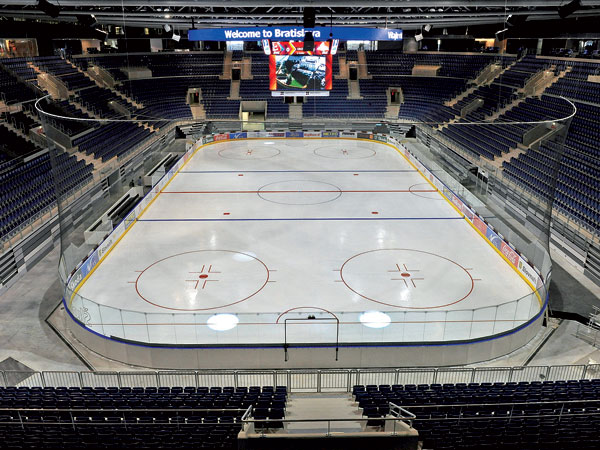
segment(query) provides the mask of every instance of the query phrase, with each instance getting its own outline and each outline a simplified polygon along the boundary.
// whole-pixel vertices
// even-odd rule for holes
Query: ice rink
[[[527,284],[415,168],[393,147],[373,142],[337,139],[261,139],[223,142],[202,146],[172,179],[80,288],[90,328],[103,334],[141,342],[180,344],[261,344],[342,342],[349,343],[445,341],[483,337],[508,330],[528,320],[539,311],[538,299]]]

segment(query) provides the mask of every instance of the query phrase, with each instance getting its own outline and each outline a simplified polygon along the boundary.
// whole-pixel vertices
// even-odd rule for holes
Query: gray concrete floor
[[[56,248],[0,296],[0,361],[10,357],[36,371],[47,370],[88,370],[85,366],[71,350],[58,336],[45,321],[48,316],[61,300],[62,296],[62,290],[57,273],[59,250]]]

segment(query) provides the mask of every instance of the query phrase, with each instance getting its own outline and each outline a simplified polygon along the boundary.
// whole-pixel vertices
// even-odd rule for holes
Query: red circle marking
[[[224,308],[246,301],[263,290],[268,283],[270,273],[268,268],[265,263],[256,257],[242,252],[227,250],[197,250],[195,251],[189,251],[169,256],[156,261],[140,272],[135,282],[135,288],[138,295],[141,299],[154,306],[165,309],[180,311],[203,311]],[[160,305],[149,300],[142,295],[139,290],[138,285],[141,277],[147,270],[165,260],[179,256],[194,253],[200,253],[202,252],[222,252],[233,253],[243,255],[258,261],[265,269],[266,275],[266,279],[262,285],[255,292],[248,296],[239,300],[230,303],[209,308],[199,308],[193,309],[168,307]]]
[[[295,307],[287,310],[280,314],[274,323],[278,324],[281,318],[285,315],[293,311],[300,309],[313,309],[322,311],[332,315],[333,317],[337,318],[336,314],[335,314],[328,310],[320,307],[312,306],[302,306],[298,307]]]
[[[443,200],[443,197],[439,194],[439,190],[433,186],[428,183],[418,183],[409,187],[408,191],[412,194],[419,197],[427,199],[438,200]],[[429,190],[417,189],[418,186],[425,186],[431,189]],[[427,194],[437,194],[439,195],[433,196],[427,196]]]
[[[204,279],[209,277],[208,276],[207,274],[203,274],[199,276],[200,279]]]
[[[449,306],[460,302],[466,299],[473,292],[474,286],[474,281],[470,273],[462,266],[456,262],[450,259],[434,253],[412,249],[393,248],[391,249],[379,249],[362,252],[353,256],[344,262],[340,270],[340,276],[342,281],[346,286],[349,289],[356,294],[365,299],[384,305],[397,308],[410,309],[434,309]],[[400,306],[388,303],[371,298],[364,295],[352,288],[344,278],[344,273],[343,275],[344,268],[350,261],[360,256],[370,253],[382,251],[386,251],[389,250],[409,251],[422,253],[438,257],[447,261],[461,268],[468,276],[471,282],[471,286],[467,294],[455,301],[443,305],[422,307],[410,306]]]
[[[405,277],[410,277],[410,274],[406,272],[400,274],[402,275],[400,276]]]

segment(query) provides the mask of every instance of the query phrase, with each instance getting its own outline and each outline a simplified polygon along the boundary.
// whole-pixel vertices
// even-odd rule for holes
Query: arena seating
[[[27,115],[23,112],[11,112],[13,113],[8,113],[4,116],[7,121],[11,123],[17,128],[21,129],[24,134],[28,134],[30,129],[35,128],[41,125],[40,122],[34,119]]]
[[[151,131],[136,123],[128,122],[117,122],[104,125],[81,137],[74,140],[74,144],[78,146],[79,150],[105,161],[125,153],[129,151],[150,136]]]
[[[399,110],[399,118],[410,121],[429,122],[434,128],[452,121],[463,123],[485,121],[509,104],[514,104],[498,118],[494,126],[476,125],[442,126],[440,133],[473,155],[493,159],[516,149],[532,126],[515,124],[498,125],[499,122],[525,122],[564,116],[570,108],[557,96],[564,96],[576,102],[578,113],[573,119],[563,148],[559,142],[543,142],[540,146],[518,154],[503,163],[504,174],[519,185],[546,200],[553,200],[556,209],[591,230],[597,230],[600,223],[598,199],[600,193],[597,181],[600,100],[598,84],[587,81],[588,76],[600,73],[598,62],[537,57],[528,55],[517,61],[514,57],[489,54],[457,54],[425,52],[406,54],[389,51],[366,51],[369,78],[359,80],[361,100],[349,100],[347,80],[335,80],[329,97],[307,98],[302,107],[304,117],[383,117],[387,107],[387,88],[401,87],[404,98]],[[55,101],[48,106],[49,112],[72,117],[91,118],[77,106],[82,104],[104,119],[119,115],[107,104],[115,100],[135,117],[158,130],[174,119],[188,119],[193,116],[185,98],[188,88],[202,88],[202,103],[209,119],[238,118],[240,100],[228,100],[231,80],[220,80],[224,57],[222,52],[182,53],[89,56],[72,60],[84,71],[91,63],[105,67],[120,84],[116,88],[141,105],[137,107],[108,89],[101,88],[66,61],[58,57],[8,58],[0,60],[0,97],[10,103],[19,103],[32,114],[13,113],[8,119],[26,132],[36,124],[36,112],[28,101],[43,93],[37,86],[37,69],[45,71],[63,80],[74,95],[70,100]],[[151,130],[134,124],[96,124],[51,118],[48,122],[74,139],[80,150],[104,161],[124,153],[150,136]],[[280,98],[271,96],[268,87],[268,57],[261,53],[252,52],[252,79],[239,82],[241,99],[267,101],[267,117],[288,118],[289,106]],[[537,72],[550,69],[560,78],[539,97],[519,99],[523,87]],[[444,105],[472,86],[473,81],[489,63],[497,63],[506,68],[492,83],[478,87],[451,107]],[[7,164],[10,157],[36,151],[28,142],[12,141],[10,137],[3,141],[5,150],[0,157],[0,164]],[[153,79],[126,80],[125,71],[127,67],[145,67],[151,70]],[[414,65],[439,65],[438,77],[412,77]],[[476,99],[484,100],[482,106],[460,118],[461,109]],[[358,61],[358,52],[340,53],[349,61]],[[333,57],[333,73],[339,73],[338,55]],[[239,62],[244,55],[238,51],[231,56]],[[553,181],[558,170],[556,190]],[[3,133],[10,136],[6,127]]]
[[[4,101],[8,104],[22,102],[32,100],[36,98],[36,93],[33,87],[25,83],[20,82],[17,78],[2,68],[2,62],[7,60],[0,60],[0,100]]]
[[[242,387],[80,387],[8,387],[0,388],[0,437],[4,448],[79,446],[110,448],[150,447],[193,448],[214,448],[237,449],[237,435],[241,428],[241,416],[251,406],[255,407],[256,414],[276,421],[267,422],[267,427],[276,427],[285,414],[287,391],[286,386]]]
[[[55,204],[56,200],[55,180],[49,153],[44,154],[25,163],[16,162],[6,171],[0,172],[0,237],[9,234],[19,227],[19,226]],[[79,160],[74,156],[70,156],[65,153],[60,153],[57,158],[55,168],[57,177],[61,180],[58,185],[59,193],[63,195],[82,185],[91,180],[92,165]]]
[[[135,107],[130,103],[118,96],[108,89],[99,87],[95,84],[88,88],[79,90],[77,100],[81,103],[87,106],[98,114],[102,118],[121,118],[124,116],[118,113],[112,108],[109,105],[110,102],[116,102],[130,112],[134,112]]]
[[[504,173],[512,179],[548,201],[554,198],[554,206],[592,231],[600,228],[600,185],[597,175],[600,171],[598,140],[600,138],[598,117],[600,106],[577,103],[578,112],[572,121],[563,147],[562,142],[547,142],[537,150],[531,149],[518,157],[504,163]],[[554,192],[554,178],[558,178]]]
[[[424,448],[439,449],[469,448],[538,449],[595,448],[600,434],[600,379],[559,381],[459,383],[455,384],[357,385],[353,387],[353,395],[364,415],[374,421],[387,413],[390,402],[399,405],[416,415],[413,425],[418,431]]]
[[[441,66],[437,75],[443,77],[453,77],[465,79],[465,80],[475,78],[486,66],[495,61],[501,59],[503,64],[507,64],[514,61],[514,57],[504,57],[500,58],[496,55],[486,55],[482,54],[466,55],[458,55],[434,53],[400,53],[393,51],[365,51],[369,73],[374,76],[388,76],[411,75],[414,65],[426,65]]]
[[[47,116],[45,119],[49,124],[63,132],[69,136],[74,136],[88,130],[94,126],[98,126],[98,124],[93,122],[79,121],[67,119],[60,119],[55,117]],[[75,118],[91,119],[91,117],[80,109],[66,101],[53,101],[45,103],[43,107],[46,112],[57,116]],[[38,115],[32,103],[22,105],[27,110],[31,113],[29,114]]]

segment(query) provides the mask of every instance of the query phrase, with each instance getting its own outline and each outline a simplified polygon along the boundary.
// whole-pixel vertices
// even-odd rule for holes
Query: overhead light
[[[207,321],[207,326],[211,329],[217,331],[226,331],[234,328],[239,322],[239,318],[232,314],[223,313],[225,314],[216,314],[210,317]]]
[[[432,25],[430,24],[426,24],[424,28],[425,31],[428,32],[432,29]]]
[[[163,18],[170,19],[171,17],[171,15],[167,14],[163,16],[165,17]]]
[[[573,0],[565,5],[563,5],[558,7],[558,13],[560,17],[564,19],[565,18],[569,16],[581,8],[581,1],[579,0]]]
[[[366,311],[359,316],[359,321],[365,326],[371,328],[383,328],[387,326],[391,323],[391,319],[389,315],[379,311]]]
[[[164,27],[164,31],[168,33],[169,31],[170,33],[171,29],[170,25],[166,24],[164,24],[163,29]]]
[[[53,18],[55,18],[59,16],[60,12],[60,7],[51,3],[46,0],[39,0],[37,6],[38,9],[43,12],[47,15]]]

